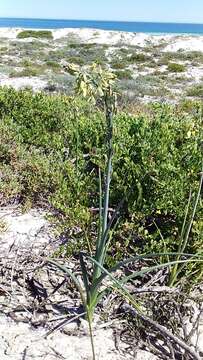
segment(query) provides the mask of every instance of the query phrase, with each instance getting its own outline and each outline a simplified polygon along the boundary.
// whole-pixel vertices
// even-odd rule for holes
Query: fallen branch
[[[183,349],[191,356],[193,360],[202,360],[198,353],[194,350],[182,340],[175,335],[173,334],[167,329],[163,326],[159,324],[153,320],[142,314],[137,312],[133,307],[127,304],[126,304],[122,306],[122,307],[125,312],[128,312],[134,316],[138,316],[139,317],[144,321],[152,326],[157,329],[160,333],[176,343],[177,344]]]

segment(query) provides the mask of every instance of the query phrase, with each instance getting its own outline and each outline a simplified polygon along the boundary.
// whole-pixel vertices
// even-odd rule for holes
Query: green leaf
[[[69,275],[73,281],[80,294],[81,298],[82,301],[84,306],[86,305],[86,300],[83,293],[83,290],[79,282],[74,273],[73,273],[68,269],[66,267],[51,259],[47,259],[47,262],[51,264],[56,266],[57,267],[65,273]]]

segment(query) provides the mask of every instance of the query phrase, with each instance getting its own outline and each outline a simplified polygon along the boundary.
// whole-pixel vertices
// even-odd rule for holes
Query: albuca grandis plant
[[[98,66],[94,65],[86,72],[81,71],[75,66],[68,66],[68,72],[76,76],[76,90],[78,94],[85,97],[94,102],[98,99],[102,102],[105,110],[106,126],[106,139],[103,140],[106,142],[106,168],[104,176],[104,184],[102,184],[101,174],[99,171],[99,189],[100,197],[98,233],[94,255],[92,256],[80,251],[79,258],[83,282],[83,287],[76,275],[64,266],[52,259],[47,261],[56,266],[71,277],[80,294],[87,320],[88,320],[91,338],[93,357],[95,360],[95,354],[91,327],[91,323],[93,319],[95,308],[103,296],[112,289],[115,289],[131,303],[137,312],[141,313],[140,307],[131,294],[126,290],[125,285],[128,281],[159,268],[166,267],[171,267],[176,264],[183,264],[189,262],[203,262],[203,258],[197,258],[193,255],[187,254],[183,258],[179,255],[173,253],[155,254],[147,254],[133,257],[118,263],[112,268],[107,270],[105,267],[105,261],[112,235],[112,225],[121,205],[119,205],[113,217],[108,221],[109,198],[110,192],[110,184],[112,176],[113,138],[113,122],[117,107],[116,102],[116,93],[113,89],[115,78],[113,73],[105,71]],[[126,265],[133,262],[164,256],[168,259],[176,255],[176,259],[152,266],[135,272],[118,280],[114,275],[118,269],[122,269]],[[92,268],[90,271],[86,263],[92,263]],[[108,285],[104,284],[104,280],[108,277]]]

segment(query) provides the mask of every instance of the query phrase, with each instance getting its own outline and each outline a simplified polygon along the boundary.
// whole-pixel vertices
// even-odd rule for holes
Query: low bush
[[[47,61],[46,62],[46,66],[47,66],[53,69],[60,69],[61,67],[61,65],[57,62],[49,60]]]
[[[68,49],[56,49],[54,50],[50,50],[46,56],[45,57],[45,61],[50,61],[59,62],[63,59],[68,58],[66,57],[70,56],[70,53]]]
[[[28,59],[24,59],[17,65],[25,67],[29,67],[29,68],[34,66],[35,64]]]
[[[42,93],[34,94],[30,91],[17,91],[5,88],[0,90],[0,205],[19,199],[23,203],[28,201],[34,204],[43,204],[56,209],[61,213],[68,229],[76,226],[80,228],[80,244],[85,247],[83,236],[97,219],[91,212],[91,208],[97,208],[99,199],[98,188],[98,165],[103,173],[105,146],[103,142],[105,123],[103,113],[88,103],[80,99],[59,95],[48,96]],[[111,248],[109,261],[115,261],[112,255],[117,248],[116,258],[124,254],[142,251],[163,251],[167,243],[167,250],[177,251],[177,239],[180,232],[190,191],[194,194],[198,186],[202,160],[201,145],[202,140],[201,131],[202,124],[199,113],[200,103],[194,103],[192,111],[186,112],[186,108],[159,104],[150,105],[147,111],[140,110],[136,116],[123,113],[115,117],[114,154],[114,170],[111,186],[110,207],[115,208],[121,199],[125,198],[120,224]],[[200,205],[196,214],[194,227],[185,252],[196,252],[202,250],[202,210]],[[78,166],[76,172],[76,159],[78,159]]]
[[[71,43],[70,42],[69,47],[75,49],[79,49],[83,48],[86,49],[90,49],[98,45],[94,43],[85,43],[77,42],[75,43]]]
[[[1,46],[0,49],[0,54],[3,55],[7,53],[9,49],[8,48],[7,46]]]
[[[48,85],[46,88],[46,90],[53,89],[55,89],[56,92],[59,92],[65,94],[69,94],[69,95],[73,93],[74,86],[73,81],[74,83],[74,77],[71,75],[66,73],[62,73],[57,71],[50,74],[49,79]]]
[[[165,52],[163,56],[161,57],[160,62],[163,64],[168,64],[169,61],[178,61],[176,60],[185,61],[189,61],[192,63],[202,63],[203,59],[203,52],[199,51],[190,51],[180,50],[176,52]]]
[[[106,62],[107,64],[107,61],[105,53],[105,48],[102,46],[98,44],[97,46],[91,47],[83,47],[78,51],[77,56],[80,57],[85,64],[91,64],[95,62],[96,60],[100,59],[103,63]]]
[[[136,53],[132,54],[125,59],[130,63],[143,62],[144,62],[148,61],[150,58],[150,57],[142,53]]]
[[[76,64],[81,66],[85,64],[85,61],[79,56],[72,56],[67,58],[67,62],[70,63]]]
[[[115,70],[114,73],[119,80],[125,79],[129,79],[128,80],[133,78],[132,75],[132,71],[128,69],[124,70]]]
[[[51,31],[45,30],[41,30],[37,31],[33,30],[25,30],[20,32],[19,32],[17,36],[18,39],[31,38],[29,37],[36,38],[49,39],[53,39],[53,36]]]
[[[35,68],[27,66],[27,67],[19,71],[14,70],[10,72],[9,77],[31,77],[31,76],[35,77],[40,75],[41,73],[40,69],[39,68]]]
[[[186,69],[185,65],[176,63],[169,63],[168,66],[168,71],[176,73],[180,72],[184,72]]]
[[[48,60],[47,62],[46,60],[46,65],[51,67],[54,68],[59,68],[62,66],[60,64],[55,61]]]
[[[201,84],[194,85],[188,88],[186,92],[186,95],[192,97],[203,97],[203,83],[199,83]]]
[[[122,69],[125,69],[126,68],[126,64],[120,61],[117,61],[115,60],[110,63],[112,69],[120,69],[118,70]]]

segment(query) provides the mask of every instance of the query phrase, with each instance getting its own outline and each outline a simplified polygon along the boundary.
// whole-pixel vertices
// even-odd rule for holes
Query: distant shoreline
[[[43,29],[80,28],[85,28],[101,30],[116,31],[129,32],[133,33],[160,34],[190,34],[203,35],[203,24],[179,23],[150,22],[119,21],[92,20],[76,20],[54,19],[41,19],[33,18],[28,19],[20,18],[0,18],[0,28],[6,27],[15,28]]]
[[[134,23],[138,24],[142,23],[147,24],[171,24],[190,25],[203,25],[203,23],[199,23],[181,22],[170,22],[158,21],[154,22],[150,21],[143,21],[123,20],[109,20],[99,19],[101,20],[95,19],[67,19],[63,18],[59,19],[53,18],[40,18],[34,17],[34,18],[14,17],[0,17],[0,21],[1,19],[14,20],[28,20],[51,21],[66,21],[79,22],[77,21],[84,22],[101,22],[101,23],[105,22],[124,23]]]

